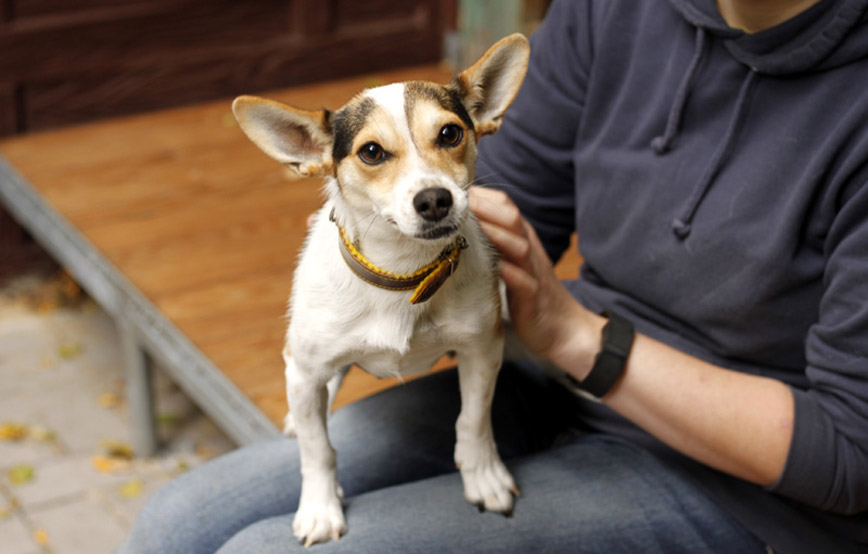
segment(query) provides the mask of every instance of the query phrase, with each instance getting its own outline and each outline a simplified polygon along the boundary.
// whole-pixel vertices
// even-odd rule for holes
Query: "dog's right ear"
[[[332,158],[333,136],[331,130],[331,113],[327,110],[302,110],[274,101],[251,96],[240,96],[233,101],[232,110],[235,117],[244,133],[265,153],[305,177],[324,176],[332,171]]]

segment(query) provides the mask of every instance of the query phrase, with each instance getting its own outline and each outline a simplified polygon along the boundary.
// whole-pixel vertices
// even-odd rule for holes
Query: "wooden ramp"
[[[286,324],[284,316],[296,256],[305,234],[306,218],[322,204],[319,181],[290,179],[286,172],[249,142],[233,121],[228,100],[0,141],[0,202],[62,263],[117,322],[125,340],[132,409],[140,421],[150,418],[147,381],[152,356],[236,442],[247,443],[275,434],[286,411],[281,353]],[[262,94],[297,106],[337,108],[362,88],[404,79],[447,81],[451,76],[434,65],[271,92]],[[393,384],[392,380],[379,381],[353,370],[337,398],[337,406]],[[562,262],[562,276],[575,275],[578,262],[576,254]],[[154,445],[142,437],[139,449],[150,450]]]

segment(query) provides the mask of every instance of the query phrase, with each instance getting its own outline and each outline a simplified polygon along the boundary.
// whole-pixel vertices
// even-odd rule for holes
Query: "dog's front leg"
[[[494,439],[491,420],[491,409],[496,379],[501,366],[503,341],[499,339],[476,344],[458,352],[458,369],[462,406],[456,425],[455,463],[461,472],[466,500],[487,510],[509,514],[513,507],[513,495],[518,495],[518,490],[512,477],[499,456]]]
[[[344,378],[351,368],[351,365],[346,365],[338,371],[339,372],[327,382],[328,397],[327,408],[327,413],[331,411],[333,404]],[[283,433],[289,437],[296,437],[295,426],[292,417],[292,412],[290,408],[287,413],[284,419]],[[284,359],[288,365],[289,355],[284,353]],[[287,400],[289,397],[289,392],[287,389]]]
[[[294,535],[306,546],[331,539],[338,540],[346,531],[346,524],[341,505],[342,493],[337,480],[336,467],[336,454],[328,438],[326,420],[328,394],[326,385],[327,375],[301,367],[290,356],[286,368],[287,390],[300,453],[302,481],[300,501],[293,524]]]

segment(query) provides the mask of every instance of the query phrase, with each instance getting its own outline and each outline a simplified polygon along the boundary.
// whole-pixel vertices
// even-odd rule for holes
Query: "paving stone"
[[[3,476],[4,484],[14,493],[25,510],[30,508],[64,500],[77,495],[79,496],[91,489],[123,483],[134,473],[132,467],[123,473],[113,474],[101,473],[94,468],[90,457],[78,456],[76,457],[67,457],[34,466],[34,479],[25,484],[13,485],[8,482],[8,476]]]
[[[101,408],[98,403],[99,393],[86,383],[72,382],[61,388],[47,390],[42,394],[24,394],[4,399],[0,406],[0,421],[18,421],[31,425],[40,425],[55,432],[59,442],[74,452],[94,453],[103,440],[111,439],[129,442],[131,438],[131,430],[125,417],[120,411]]]
[[[31,391],[36,392],[47,386],[56,386],[74,380],[78,373],[76,367],[58,365],[56,356],[57,342],[45,317],[13,310],[11,313],[3,312],[0,318],[0,392],[0,398]]]
[[[10,377],[26,375],[27,380],[14,380],[0,385],[0,393],[7,389],[18,390],[32,390],[45,384],[58,385],[69,379],[120,377],[121,360],[116,329],[110,317],[99,309],[81,310],[60,309],[46,314],[0,306],[0,366]]]
[[[54,554],[89,554],[109,553],[121,543],[126,534],[125,530],[92,494],[78,500],[44,509],[28,511],[35,528],[43,530],[47,533],[47,545]]]
[[[135,495],[124,495],[121,491],[122,487],[137,477],[132,477],[120,485],[106,488],[101,490],[105,502],[119,519],[123,522],[127,530],[132,524],[149,497],[161,487],[171,481],[171,477],[154,475],[141,479],[141,490]]]
[[[31,554],[40,551],[39,547],[32,537],[30,532],[25,525],[21,522],[19,518],[14,515],[0,521],[0,554]]]
[[[17,442],[10,442],[0,441],[0,469],[23,464],[35,464],[46,460],[55,459],[63,455],[63,447],[56,443],[41,441],[26,440]]]

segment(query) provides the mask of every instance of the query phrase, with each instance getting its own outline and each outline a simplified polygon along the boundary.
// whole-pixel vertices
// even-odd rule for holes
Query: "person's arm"
[[[824,289],[817,322],[805,337],[807,389],[792,388],[779,381],[737,372],[707,363],[640,334],[636,338],[621,379],[602,401],[682,453],[708,465],[818,509],[840,514],[860,514],[868,511],[868,283],[868,167],[849,189],[837,194],[836,216],[826,239]],[[471,195],[471,205],[488,237],[501,253],[501,275],[507,287],[512,324],[524,345],[581,381],[587,375],[599,350],[604,319],[580,306],[557,278],[536,233],[504,193],[476,188]]]
[[[623,376],[604,399],[605,403],[673,448],[709,466],[758,484],[769,485],[775,482],[782,472],[789,448],[793,425],[793,398],[789,388],[781,382],[728,370],[709,364],[642,335],[637,335]],[[554,274],[548,257],[533,229],[522,217],[506,195],[498,191],[474,189],[470,203],[487,235],[502,254],[501,273],[508,289],[512,323],[520,339],[533,352],[549,360],[581,382],[586,376],[600,347],[600,338],[605,319],[584,309],[570,294]]]

